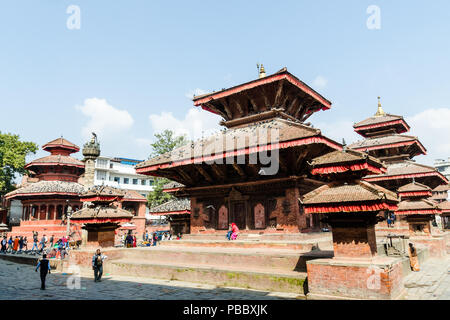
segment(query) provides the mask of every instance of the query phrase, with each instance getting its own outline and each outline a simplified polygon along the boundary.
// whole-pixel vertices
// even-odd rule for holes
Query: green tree
[[[176,136],[173,131],[169,130],[165,130],[161,133],[155,134],[156,141],[151,144],[152,150],[151,154],[151,158],[158,156],[171,151],[188,143],[189,142],[186,136]],[[165,178],[157,178],[155,182],[154,188],[152,192],[150,192],[147,198],[149,207],[153,207],[159,205],[168,201],[174,198],[173,196],[167,193],[163,192],[163,186],[171,181]]]
[[[0,195],[3,195],[15,189],[14,180],[17,174],[24,174],[27,172],[25,168],[26,162],[26,156],[31,153],[35,154],[38,149],[38,145],[32,142],[28,142],[20,141],[20,137],[9,133],[5,134],[0,132],[0,163],[1,167],[0,174]]]
[[[163,154],[171,151],[188,143],[187,137],[185,135],[181,136],[175,136],[174,132],[166,129],[161,133],[155,134],[156,141],[151,144],[152,150],[150,157],[152,158]]]

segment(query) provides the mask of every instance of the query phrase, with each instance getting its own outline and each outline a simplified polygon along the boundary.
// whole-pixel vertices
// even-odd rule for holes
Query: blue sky
[[[148,157],[153,134],[165,128],[190,132],[200,123],[206,130],[215,128],[219,119],[194,109],[189,97],[195,92],[207,92],[235,85],[256,78],[256,62],[264,63],[268,74],[285,67],[334,103],[331,110],[314,115],[310,121],[333,139],[350,143],[358,138],[352,131],[351,125],[375,113],[379,94],[386,112],[403,115],[412,127],[411,133],[419,136],[430,154],[416,158],[421,162],[431,164],[434,159],[450,156],[450,143],[446,141],[450,133],[450,83],[449,0],[435,0],[430,4],[424,1],[300,1],[157,1],[19,0],[0,2],[0,89],[1,131],[15,133],[40,145],[61,135],[81,146],[93,129],[98,133],[104,155],[144,159]],[[367,29],[366,22],[370,15],[366,11],[371,4],[380,7],[380,30]],[[71,4],[80,7],[80,29],[70,30],[65,23],[71,15],[65,12]]]

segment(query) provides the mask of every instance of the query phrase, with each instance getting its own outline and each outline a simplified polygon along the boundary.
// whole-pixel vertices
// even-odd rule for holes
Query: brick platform
[[[385,299],[387,300],[399,298],[403,292],[403,267],[405,258],[399,258],[379,257],[369,261],[362,261],[358,262],[332,259],[320,259],[307,262],[308,278],[308,299]]]

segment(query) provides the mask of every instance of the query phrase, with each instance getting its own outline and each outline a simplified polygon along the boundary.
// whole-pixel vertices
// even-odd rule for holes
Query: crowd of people
[[[161,231],[149,232],[146,230],[142,237],[142,241],[138,242],[136,235],[133,235],[130,231],[126,236],[122,235],[121,241],[125,248],[130,248],[140,246],[156,246],[160,241],[173,240],[175,239],[180,240],[182,236],[180,232],[175,238],[171,231]]]
[[[38,232],[33,232],[32,245],[29,242],[26,236],[15,236],[14,239],[11,235],[8,239],[5,235],[1,241],[1,245],[0,252],[4,254],[9,253],[13,254],[28,253],[37,253],[39,254],[46,253],[48,258],[60,258],[64,259],[67,255],[67,253],[69,246],[69,238],[64,236],[56,241],[54,235],[49,238],[44,234],[39,241]],[[29,249],[30,244],[32,249]]]

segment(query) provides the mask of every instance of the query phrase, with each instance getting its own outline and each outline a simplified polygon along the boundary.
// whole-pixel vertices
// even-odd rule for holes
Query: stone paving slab
[[[406,277],[405,276],[404,285],[406,289],[406,294],[404,298],[410,300],[450,300],[450,256],[445,257],[447,258],[441,259],[433,258],[426,261],[426,263],[420,266],[421,270],[417,272],[413,272]]]
[[[263,300],[296,299],[296,295],[291,294],[232,288],[222,288],[211,285],[176,281],[141,278],[130,276],[113,276],[105,274],[102,282],[95,283],[92,276],[84,276],[80,278],[80,286],[76,289],[70,289],[66,283],[71,280],[71,275],[52,273],[47,276],[47,290],[40,290],[40,282],[39,273],[34,271],[34,267],[0,260],[0,297],[16,300],[114,300],[122,299],[131,300],[143,299],[156,300]]]

